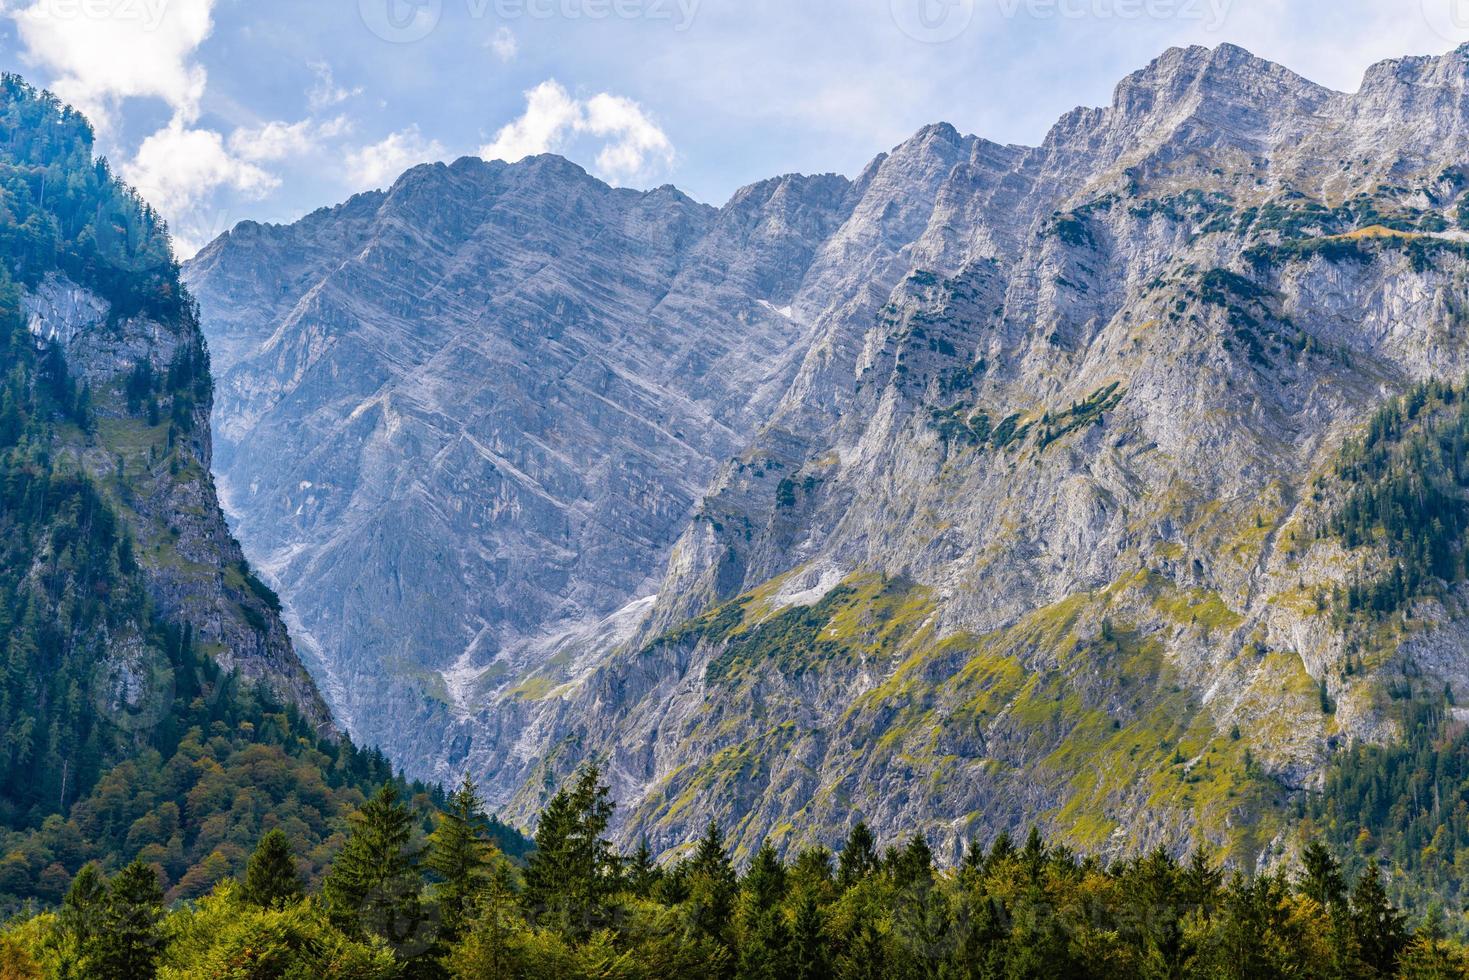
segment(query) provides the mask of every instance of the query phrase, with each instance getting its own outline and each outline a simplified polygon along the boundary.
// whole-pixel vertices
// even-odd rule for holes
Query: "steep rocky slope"
[[[854,181],[778,182],[805,190],[805,222],[760,218],[761,236],[742,237],[759,184],[717,214],[691,208],[687,250],[668,249],[670,291],[618,344],[677,328],[690,345],[729,352],[707,375],[655,373],[659,391],[695,391],[723,426],[675,469],[646,471],[676,492],[637,552],[596,556],[581,573],[618,587],[517,627],[563,631],[646,595],[612,624],[569,631],[553,657],[544,645],[498,661],[454,658],[461,645],[409,663],[443,671],[463,685],[445,695],[461,719],[424,740],[388,741],[410,766],[467,768],[489,779],[498,802],[530,815],[549,780],[589,757],[604,760],[629,811],[621,832],[670,848],[714,815],[743,843],[813,827],[829,843],[856,814],[882,831],[924,825],[944,850],[1037,820],[1103,850],[1114,836],[1175,847],[1206,838],[1242,861],[1268,860],[1299,801],[1346,744],[1399,738],[1398,701],[1464,693],[1460,598],[1449,580],[1370,616],[1346,597],[1404,564],[1387,534],[1348,542],[1331,530],[1353,491],[1340,455],[1383,403],[1420,381],[1469,371],[1464,329],[1469,51],[1376,65],[1357,94],[1334,93],[1230,46],[1172,50],[1119,84],[1112,106],[1067,114],[1038,148],[1003,147],[935,125],[877,160]],[[229,369],[224,425],[259,432],[254,398],[300,376],[286,352],[325,328],[312,304],[362,274],[355,256],[318,278],[304,257],[281,272],[282,298],[214,328],[213,311],[240,306],[234,284],[263,275],[254,253],[305,256],[342,237],[361,200],[287,229],[241,228],[215,244],[190,272],[214,330],[258,337],[257,352]],[[292,540],[256,539],[250,525],[301,505],[288,489],[319,480],[253,449],[271,476],[235,498],[250,548],[308,560],[347,525],[336,518]],[[351,453],[346,472],[416,477],[439,452],[363,453],[391,427],[348,440],[352,405],[334,407],[332,438],[293,443],[288,458]],[[372,304],[372,320],[336,323],[350,348],[402,282],[438,303],[441,247],[428,247],[350,301]],[[457,336],[500,339],[529,314],[483,292],[459,319]],[[469,161],[409,173],[379,206],[425,183],[481,171],[533,179],[549,162],[506,168]],[[525,512],[507,512],[463,544],[518,555]],[[546,344],[583,308],[541,294],[535,343]],[[586,428],[581,460],[629,451],[613,426]],[[407,539],[379,517],[382,546],[430,549],[444,539],[418,527]],[[289,394],[260,416],[280,432],[297,419]],[[281,576],[304,618],[322,603]],[[689,521],[677,531],[689,488],[709,479]],[[633,275],[615,247],[617,274],[599,268],[605,289]],[[258,471],[221,457],[232,486]],[[661,585],[644,584],[650,566],[667,550]],[[487,377],[482,390],[515,389],[525,381]],[[538,243],[546,228],[526,223],[517,235]],[[730,318],[747,309],[763,332]]]
[[[0,911],[60,902],[74,876],[90,861],[112,870],[138,857],[156,870],[170,900],[197,897],[222,878],[239,873],[262,832],[276,826],[288,833],[305,873],[315,876],[333,853],[349,809],[394,774],[381,753],[359,751],[338,731],[280,622],[278,598],[252,573],[224,522],[209,471],[212,387],[206,346],[161,220],[94,155],[93,130],[80,115],[11,74],[0,78],[0,664]]]
[[[598,625],[648,589],[664,554],[720,460],[732,453],[788,382],[803,326],[785,307],[809,255],[846,207],[848,184],[840,178],[790,178],[750,188],[719,215],[669,188],[642,194],[611,189],[560,158],[542,156],[515,167],[469,159],[410,171],[386,194],[365,195],[285,229],[244,224],[206,249],[189,267],[188,278],[208,311],[219,379],[219,467],[244,538],[287,595],[334,704],[360,737],[386,746],[421,770],[440,757],[452,716],[478,701],[474,688],[551,659],[567,636],[620,627]]]

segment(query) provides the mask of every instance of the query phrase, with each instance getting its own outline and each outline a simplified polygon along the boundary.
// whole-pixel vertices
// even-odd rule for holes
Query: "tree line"
[[[712,980],[856,980],[860,978],[1442,978],[1469,976],[1469,956],[1436,910],[1414,924],[1390,901],[1375,863],[1352,881],[1326,847],[1312,841],[1292,869],[1228,876],[1199,849],[1182,862],[1160,849],[1110,864],[1046,842],[1035,829],[1019,846],[1003,833],[986,848],[973,843],[957,867],[939,868],[922,833],[883,848],[865,824],[857,822],[836,854],[816,845],[784,857],[766,842],[739,868],[716,823],[678,859],[658,863],[645,842],[631,853],[619,853],[607,836],[615,805],[596,768],[587,766],[557,792],[540,815],[533,850],[523,863],[510,860],[492,843],[484,807],[470,779],[447,798],[427,834],[394,785],[388,782],[350,818],[350,832],[318,889],[308,889],[286,834],[275,828],[262,837],[241,877],[220,882],[208,896],[166,907],[155,868],[138,860],[108,878],[90,865],[77,876],[59,909],[14,921],[0,935],[0,976],[119,980],[200,978],[708,978]]]

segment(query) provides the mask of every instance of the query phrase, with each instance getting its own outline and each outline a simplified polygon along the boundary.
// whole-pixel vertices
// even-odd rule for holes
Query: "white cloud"
[[[302,154],[314,148],[315,143],[313,123],[308,119],[291,124],[280,121],[271,121],[257,128],[239,128],[230,135],[228,146],[231,153],[243,160],[254,162],[275,161]]]
[[[322,143],[338,138],[351,132],[354,124],[346,116],[340,115],[323,121],[308,119],[292,123],[276,120],[257,127],[241,127],[231,133],[228,142],[229,151],[240,159],[256,163],[277,161],[308,154],[321,148]]]
[[[308,93],[308,104],[311,112],[315,113],[339,104],[362,93],[362,87],[347,88],[336,84],[332,70],[329,64],[323,61],[315,61],[307,65],[316,76],[316,81]]]
[[[501,26],[491,38],[486,41],[486,45],[501,62],[510,62],[517,56],[519,48],[516,36],[508,27]]]
[[[213,0],[134,0],[128,3],[90,3],[85,0],[36,0],[28,6],[9,12],[27,49],[27,59],[53,73],[52,90],[84,112],[100,127],[107,128],[113,107],[123,98],[150,97],[163,100],[186,124],[197,118],[206,83],[206,71],[194,59],[194,53],[211,31]]]
[[[526,92],[527,107],[523,115],[500,129],[492,142],[481,149],[478,155],[488,160],[498,159],[513,163],[527,156],[556,151],[562,147],[582,120],[582,108],[558,82],[549,79]]]
[[[515,162],[529,155],[561,151],[577,137],[587,135],[603,140],[595,163],[601,175],[613,182],[635,181],[660,167],[667,168],[674,160],[674,147],[667,137],[638,104],[627,98],[601,93],[585,101],[575,99],[556,80],[548,80],[526,92],[526,111],[518,118],[500,129],[492,142],[479,150],[480,157]]]
[[[378,143],[361,147],[348,153],[346,159],[347,173],[354,186],[364,189],[379,188],[385,186],[407,169],[417,164],[442,159],[447,153],[446,148],[436,140],[425,140],[415,125],[391,134]]]
[[[229,153],[220,134],[209,130],[190,128],[177,116],[169,125],[145,139],[133,160],[124,165],[121,176],[139,190],[140,195],[168,219],[178,254],[183,258],[193,254],[221,225],[223,212],[211,216],[206,205],[217,190],[230,189],[257,200],[279,187],[280,181],[274,175]]]
[[[279,179],[253,164],[230,154],[219,132],[190,128],[177,119],[144,140],[133,160],[123,166],[123,177],[137,188],[144,198],[167,216],[194,207],[217,189],[227,187],[254,197],[262,196],[279,186]]]
[[[632,100],[603,93],[595,96],[586,103],[584,129],[597,136],[612,138],[597,155],[597,166],[602,173],[616,180],[633,180],[645,173],[651,163],[659,162],[665,167],[672,165],[674,154],[673,146],[661,129]]]

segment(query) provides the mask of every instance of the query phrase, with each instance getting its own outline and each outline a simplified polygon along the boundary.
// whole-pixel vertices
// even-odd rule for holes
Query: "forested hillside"
[[[1298,867],[1252,878],[1225,874],[1200,850],[1181,863],[1161,850],[1109,864],[1048,843],[1035,830],[1020,844],[1003,835],[990,847],[971,846],[957,867],[939,869],[923,835],[879,842],[864,824],[854,824],[838,854],[817,846],[783,858],[764,845],[740,868],[715,824],[676,861],[656,866],[645,848],[619,854],[604,837],[615,808],[595,769],[586,769],[554,796],[538,819],[537,847],[521,870],[494,848],[474,786],[468,780],[448,801],[425,836],[392,787],[385,787],[354,815],[350,835],[319,890],[304,888],[281,836],[265,835],[241,879],[222,883],[198,902],[166,911],[152,868],[134,863],[105,881],[91,869],[77,878],[61,910],[12,924],[0,937],[0,966],[10,976],[163,977],[459,978],[470,980],[653,978],[723,980],[881,980],[944,978],[1445,978],[1466,976],[1469,958],[1437,910],[1411,920],[1391,904],[1375,867],[1352,877],[1319,845],[1308,846]]]
[[[283,634],[276,597],[253,575],[224,529],[207,471],[209,366],[194,307],[181,285],[162,221],[92,155],[92,132],[83,118],[11,75],[0,81],[0,530],[0,908],[59,902],[84,866],[95,861],[107,872],[141,859],[170,899],[196,897],[242,866],[257,838],[269,829],[282,829],[312,881],[342,840],[346,814],[394,773],[380,752],[359,750],[334,730]],[[95,320],[79,321],[57,313],[59,295],[102,312]],[[438,790],[398,784],[425,813]]]

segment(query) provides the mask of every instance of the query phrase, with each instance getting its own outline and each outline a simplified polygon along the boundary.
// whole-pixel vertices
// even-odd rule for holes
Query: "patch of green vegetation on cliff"
[[[1180,589],[1159,573],[1142,572],[1103,591],[1079,594],[1032,613],[1010,627],[985,635],[936,635],[929,590],[875,577],[853,577],[814,606],[791,609],[731,634],[710,672],[711,680],[760,690],[762,700],[777,696],[759,679],[773,672],[792,680],[809,670],[856,664],[882,678],[841,710],[821,777],[829,787],[880,773],[901,774],[909,792],[951,806],[956,779],[1000,786],[1028,780],[1061,802],[1044,816],[1081,846],[1103,847],[1120,824],[1117,815],[1150,812],[1169,822],[1195,824],[1197,836],[1247,862],[1283,823],[1283,792],[1249,757],[1250,739],[1230,738],[1188,690],[1167,656],[1163,631],[1113,620],[1113,609],[1154,610],[1160,622],[1225,634],[1244,622],[1213,592]],[[712,792],[727,792],[723,774],[768,748],[769,732],[748,740],[738,733],[758,716],[724,711],[710,738],[733,741],[709,762],[666,783],[678,813]],[[851,735],[854,755],[846,761],[835,751]],[[834,806],[818,792],[815,808]],[[1267,664],[1261,676],[1279,674]]]
[[[1351,580],[1341,594],[1339,608],[1346,614],[1381,618],[1404,609],[1415,599],[1443,595],[1449,586],[1469,579],[1469,552],[1466,548],[1469,520],[1469,403],[1459,388],[1432,380],[1416,386],[1404,396],[1393,400],[1373,415],[1363,436],[1342,447],[1333,475],[1346,489],[1345,499],[1320,530],[1338,536],[1346,549],[1373,548],[1386,555],[1387,565],[1375,578]]]
[[[834,662],[893,649],[929,610],[925,595],[905,580],[870,575],[850,578],[810,606],[793,606],[753,625],[732,626],[734,602],[714,612],[698,635],[711,642],[724,641],[724,649],[709,665],[705,679],[711,684],[728,684],[739,680],[751,671],[771,667],[790,677],[821,669]]]
[[[1328,769],[1322,792],[1310,796],[1307,825],[1327,838],[1350,868],[1360,869],[1387,859],[1398,863],[1398,871],[1390,881],[1390,891],[1406,899],[1422,899],[1424,894],[1460,907],[1469,897],[1465,883],[1469,878],[1469,733],[1453,713],[1453,692],[1430,689],[1404,677],[1388,687],[1388,712],[1397,719],[1403,739],[1382,745],[1360,743],[1339,754]]]

